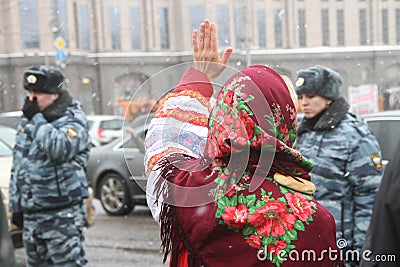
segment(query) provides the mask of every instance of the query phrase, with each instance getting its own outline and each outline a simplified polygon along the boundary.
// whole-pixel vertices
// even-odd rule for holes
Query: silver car
[[[87,115],[88,123],[89,133],[91,137],[92,143],[95,146],[100,146],[108,143],[122,135],[122,128],[124,124],[124,117],[120,116],[108,115]]]
[[[106,145],[99,147],[95,147],[91,149],[87,171],[88,180],[94,191],[94,197],[100,200],[102,206],[106,213],[110,215],[125,215],[131,212],[136,205],[142,205],[147,206],[145,189],[147,180],[145,175],[144,158],[144,141],[150,120],[154,117],[154,113],[141,115],[125,126],[122,136]]]
[[[145,196],[146,181],[144,163],[144,151],[143,146],[144,132],[138,133],[135,138],[130,134],[125,132],[123,136],[105,145],[91,149],[87,171],[88,180],[94,191],[94,197],[100,200],[102,206],[108,215],[125,215],[131,212],[135,205],[146,205],[146,194]]]

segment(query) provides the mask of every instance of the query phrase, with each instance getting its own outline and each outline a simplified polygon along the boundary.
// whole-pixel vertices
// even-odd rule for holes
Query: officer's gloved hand
[[[40,112],[39,106],[38,106],[36,97],[33,98],[33,101],[30,101],[28,96],[25,98],[25,102],[23,106],[22,111],[25,117],[31,120],[34,115]]]
[[[19,228],[17,229],[22,229],[23,227],[23,213],[21,212],[15,212],[17,213],[12,213],[11,220],[12,224],[13,224]]]

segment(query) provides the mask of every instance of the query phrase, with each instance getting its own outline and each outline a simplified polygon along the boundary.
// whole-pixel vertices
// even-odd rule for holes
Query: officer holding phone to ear
[[[23,241],[27,256],[27,266],[86,266],[87,260],[85,255],[84,236],[86,208],[83,201],[88,195],[88,186],[85,171],[89,155],[90,143],[87,119],[80,103],[72,98],[69,93],[64,87],[64,77],[60,70],[47,66],[33,66],[26,69],[23,74],[23,88],[28,91],[28,95],[22,108],[23,116],[19,124],[13,155],[13,162],[10,183],[10,199],[9,208],[13,215],[12,222],[23,228]]]

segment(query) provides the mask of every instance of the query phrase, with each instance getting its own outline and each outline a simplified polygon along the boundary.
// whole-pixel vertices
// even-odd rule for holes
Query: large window
[[[282,32],[283,28],[282,21],[284,13],[282,9],[274,9],[274,23],[275,41],[275,47],[278,48],[282,47],[283,45],[283,41]]]
[[[229,13],[229,9],[227,5],[224,5],[220,4],[216,6],[217,15],[218,35],[219,40],[218,41],[220,46],[226,46],[230,45],[230,26]]]
[[[51,5],[51,22],[52,30],[54,34],[54,39],[55,39],[60,36],[64,39],[65,44],[65,48],[69,46],[69,44],[68,25],[66,9],[66,5],[64,0],[52,0]]]
[[[366,9],[360,9],[359,12],[359,21],[360,39],[360,45],[366,45],[367,43],[367,14]]]
[[[328,46],[330,45],[330,41],[329,34],[330,36],[329,25],[329,10],[327,9],[322,9],[321,12],[322,33],[322,42],[323,46]]]
[[[298,12],[298,29],[299,41],[299,45],[300,47],[304,47],[307,45],[306,42],[306,16],[305,9],[299,9]]]
[[[159,10],[160,28],[160,34],[161,48],[164,49],[168,49],[169,47],[169,36],[168,17],[168,12],[167,8],[160,8]]]
[[[397,44],[400,44],[400,9],[396,9],[396,40]]]
[[[79,5],[78,8],[77,12],[78,16],[78,47],[82,49],[89,50],[90,48],[90,40],[89,21],[89,17],[88,6],[86,5]]]
[[[139,8],[135,7],[131,8],[130,9],[130,19],[131,39],[131,48],[134,49],[141,49],[141,36],[140,19],[140,15]]]
[[[39,39],[38,14],[37,5],[36,0],[21,0],[19,3],[19,9],[21,26],[22,48],[39,48],[40,44]]]
[[[235,26],[235,38],[236,44],[234,45],[238,48],[241,48],[242,46],[242,42],[244,39],[242,35],[243,33],[242,28],[244,24],[243,21],[240,8],[235,8],[234,12]]]
[[[109,7],[109,14],[111,39],[111,48],[115,50],[121,49],[121,45],[120,26],[120,12],[118,7]]]
[[[198,29],[199,25],[204,21],[205,17],[205,7],[201,5],[190,5],[189,9],[190,21],[191,26],[191,30]]]
[[[382,40],[383,44],[388,44],[389,42],[388,22],[388,11],[387,9],[383,9],[382,12]]]
[[[266,24],[265,20],[266,18],[265,13],[265,9],[258,9],[257,12],[257,20],[258,38],[258,43],[259,47],[263,48],[267,46],[266,39]]]
[[[345,45],[345,37],[344,20],[344,13],[343,9],[338,9],[337,12],[337,39],[338,45],[343,46]]]

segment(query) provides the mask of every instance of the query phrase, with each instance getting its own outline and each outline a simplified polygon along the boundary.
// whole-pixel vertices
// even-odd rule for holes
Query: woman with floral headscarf
[[[312,197],[316,187],[310,182],[309,172],[313,164],[292,148],[297,129],[296,110],[287,85],[280,75],[267,66],[253,65],[231,76],[218,93],[215,105],[211,108],[209,100],[213,94],[213,88],[210,82],[225,70],[232,48],[227,48],[221,59],[218,52],[216,25],[206,20],[200,26],[200,39],[196,30],[193,34],[193,39],[195,67],[188,70],[173,93],[167,96],[163,105],[152,120],[146,139],[146,159],[149,191],[148,203],[156,220],[160,221],[162,245],[166,256],[171,253],[170,266],[343,266],[335,240],[335,223],[331,214]]]

